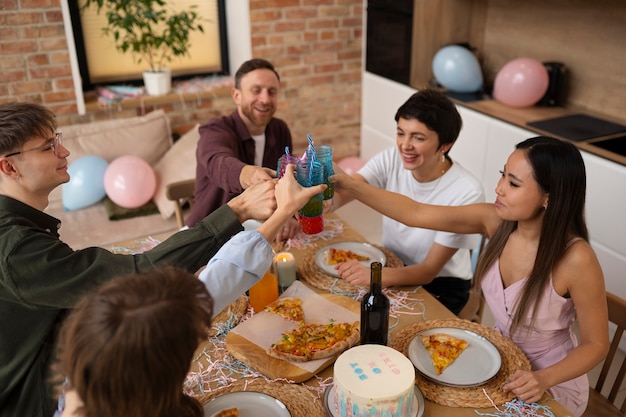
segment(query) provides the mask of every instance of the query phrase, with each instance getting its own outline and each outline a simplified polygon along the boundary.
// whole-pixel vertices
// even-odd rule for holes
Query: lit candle
[[[296,279],[296,265],[294,255],[288,252],[281,252],[276,255],[275,259],[276,269],[278,277],[278,281],[281,292],[287,289]]]

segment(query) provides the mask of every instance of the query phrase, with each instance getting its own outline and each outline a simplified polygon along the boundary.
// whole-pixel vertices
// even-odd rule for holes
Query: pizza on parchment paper
[[[458,357],[467,347],[469,343],[463,339],[457,338],[447,334],[439,333],[426,335],[421,335],[421,341],[431,357],[436,374],[439,375],[451,364],[455,361]]]
[[[284,297],[278,299],[272,303],[265,307],[265,311],[278,315],[286,319],[299,324],[300,325],[304,325],[304,313],[301,299],[296,297]]]
[[[360,327],[359,322],[349,323],[336,323],[331,321],[329,324],[312,324],[300,326],[299,328],[283,334],[280,340],[267,349],[267,354],[273,357],[284,360],[298,362],[305,362],[318,359],[328,358],[340,353],[357,344],[360,339]]]

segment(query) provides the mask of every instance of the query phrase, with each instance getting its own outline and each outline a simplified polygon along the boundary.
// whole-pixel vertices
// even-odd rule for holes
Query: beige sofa
[[[165,197],[165,184],[195,177],[195,150],[198,138],[197,125],[173,144],[172,134],[168,117],[162,110],[156,110],[144,116],[59,127],[58,131],[63,133],[63,145],[69,149],[71,153],[68,159],[70,165],[79,157],[89,155],[99,156],[109,162],[120,156],[131,155],[140,157],[149,163],[154,170],[157,178],[157,190],[153,199],[160,213],[119,220],[110,220],[103,201],[79,210],[66,211],[63,206],[62,196],[63,186],[59,187],[52,192],[46,212],[62,221],[60,232],[61,239],[77,250],[91,245],[111,248],[118,242],[135,240],[174,231],[178,228],[174,215],[174,204]]]

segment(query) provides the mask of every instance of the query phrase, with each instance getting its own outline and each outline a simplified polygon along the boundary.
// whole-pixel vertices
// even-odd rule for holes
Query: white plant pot
[[[164,95],[169,93],[171,89],[171,71],[168,69],[163,69],[157,72],[149,71],[144,71],[143,74],[144,85],[147,93],[152,96],[157,96]]]

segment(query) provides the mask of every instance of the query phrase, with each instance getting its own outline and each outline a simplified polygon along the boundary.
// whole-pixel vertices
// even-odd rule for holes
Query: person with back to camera
[[[37,103],[0,103],[0,255],[0,398],[0,409],[3,415],[46,417],[52,414],[55,406],[45,381],[49,369],[51,349],[56,339],[58,326],[79,298],[115,276],[152,270],[156,266],[173,265],[194,272],[204,265],[232,236],[243,230],[242,222],[251,218],[267,219],[276,209],[276,180],[266,181],[251,187],[188,230],[177,233],[154,248],[142,254],[130,255],[114,254],[102,248],[93,247],[75,251],[58,238],[59,221],[43,212],[48,203],[48,196],[53,189],[69,181],[67,158],[70,152],[61,142],[61,133],[56,132],[56,119],[51,111]],[[233,287],[223,285],[209,288],[220,301]],[[314,190],[305,189],[312,195]]]
[[[462,125],[462,120],[454,104],[443,94],[435,90],[425,89],[414,94],[398,108],[395,118],[397,124],[396,145],[376,155],[353,175],[355,179],[382,189],[403,194],[415,200],[431,204],[448,205],[462,205],[484,201],[483,187],[479,180],[448,155],[458,136]],[[409,285],[421,285],[455,314],[459,313],[468,300],[472,274],[469,250],[478,246],[478,237],[474,236],[436,231],[406,226],[386,216],[382,225],[382,245],[400,258],[406,266],[399,268],[383,268],[382,286]],[[339,276],[351,284],[367,286],[370,280],[370,270],[356,261],[349,261],[337,266]],[[330,210],[335,209],[352,200],[350,196],[337,189]]]
[[[255,58],[243,63],[235,74],[235,85],[231,92],[236,108],[231,114],[212,119],[199,128],[200,137],[196,152],[197,163],[194,196],[194,204],[186,220],[186,225],[191,226],[252,185],[275,177],[278,158],[284,154],[286,146],[292,150],[292,136],[287,124],[282,120],[274,117],[278,103],[278,95],[280,88],[280,77],[273,65],[264,59]],[[300,230],[299,222],[292,218],[276,237],[279,242],[292,237]]]
[[[106,283],[94,293],[86,296],[64,322],[59,336],[58,361],[54,366],[59,385],[66,376],[64,387],[58,387],[62,409],[55,416],[74,417],[136,417],[153,416],[204,417],[202,405],[194,398],[183,393],[183,385],[195,352],[201,340],[206,339],[213,314],[213,299],[203,284],[189,272],[171,266],[140,274],[123,276]]]
[[[240,232],[224,245],[200,274],[200,279],[181,269],[172,267],[119,278],[104,284],[97,292],[84,298],[63,325],[58,347],[57,384],[65,380],[60,396],[58,416],[134,417],[153,416],[199,417],[204,415],[202,407],[197,400],[183,394],[183,384],[198,345],[206,338],[212,317],[261,278],[268,269],[273,259],[271,243],[285,222],[315,194],[324,190],[325,185],[304,189],[298,184],[293,174],[294,166],[289,165],[285,176],[276,185],[277,210],[257,230]]]
[[[608,318],[605,287],[601,266],[588,240],[588,233],[584,218],[586,183],[585,166],[579,150],[571,143],[547,137],[534,137],[519,143],[506,162],[496,189],[496,201],[492,204],[483,203],[458,207],[433,206],[420,203],[401,195],[384,191],[354,179],[339,171],[332,179],[337,187],[375,209],[409,226],[463,233],[483,233],[489,237],[488,244],[480,254],[475,275],[480,284],[487,303],[494,316],[496,329],[512,339],[530,359],[532,371],[516,371],[501,388],[513,392],[519,399],[528,403],[538,401],[546,391],[576,416],[581,416],[587,406],[589,385],[586,373],[602,361],[608,351]],[[580,343],[573,330],[575,321],[579,327]]]

